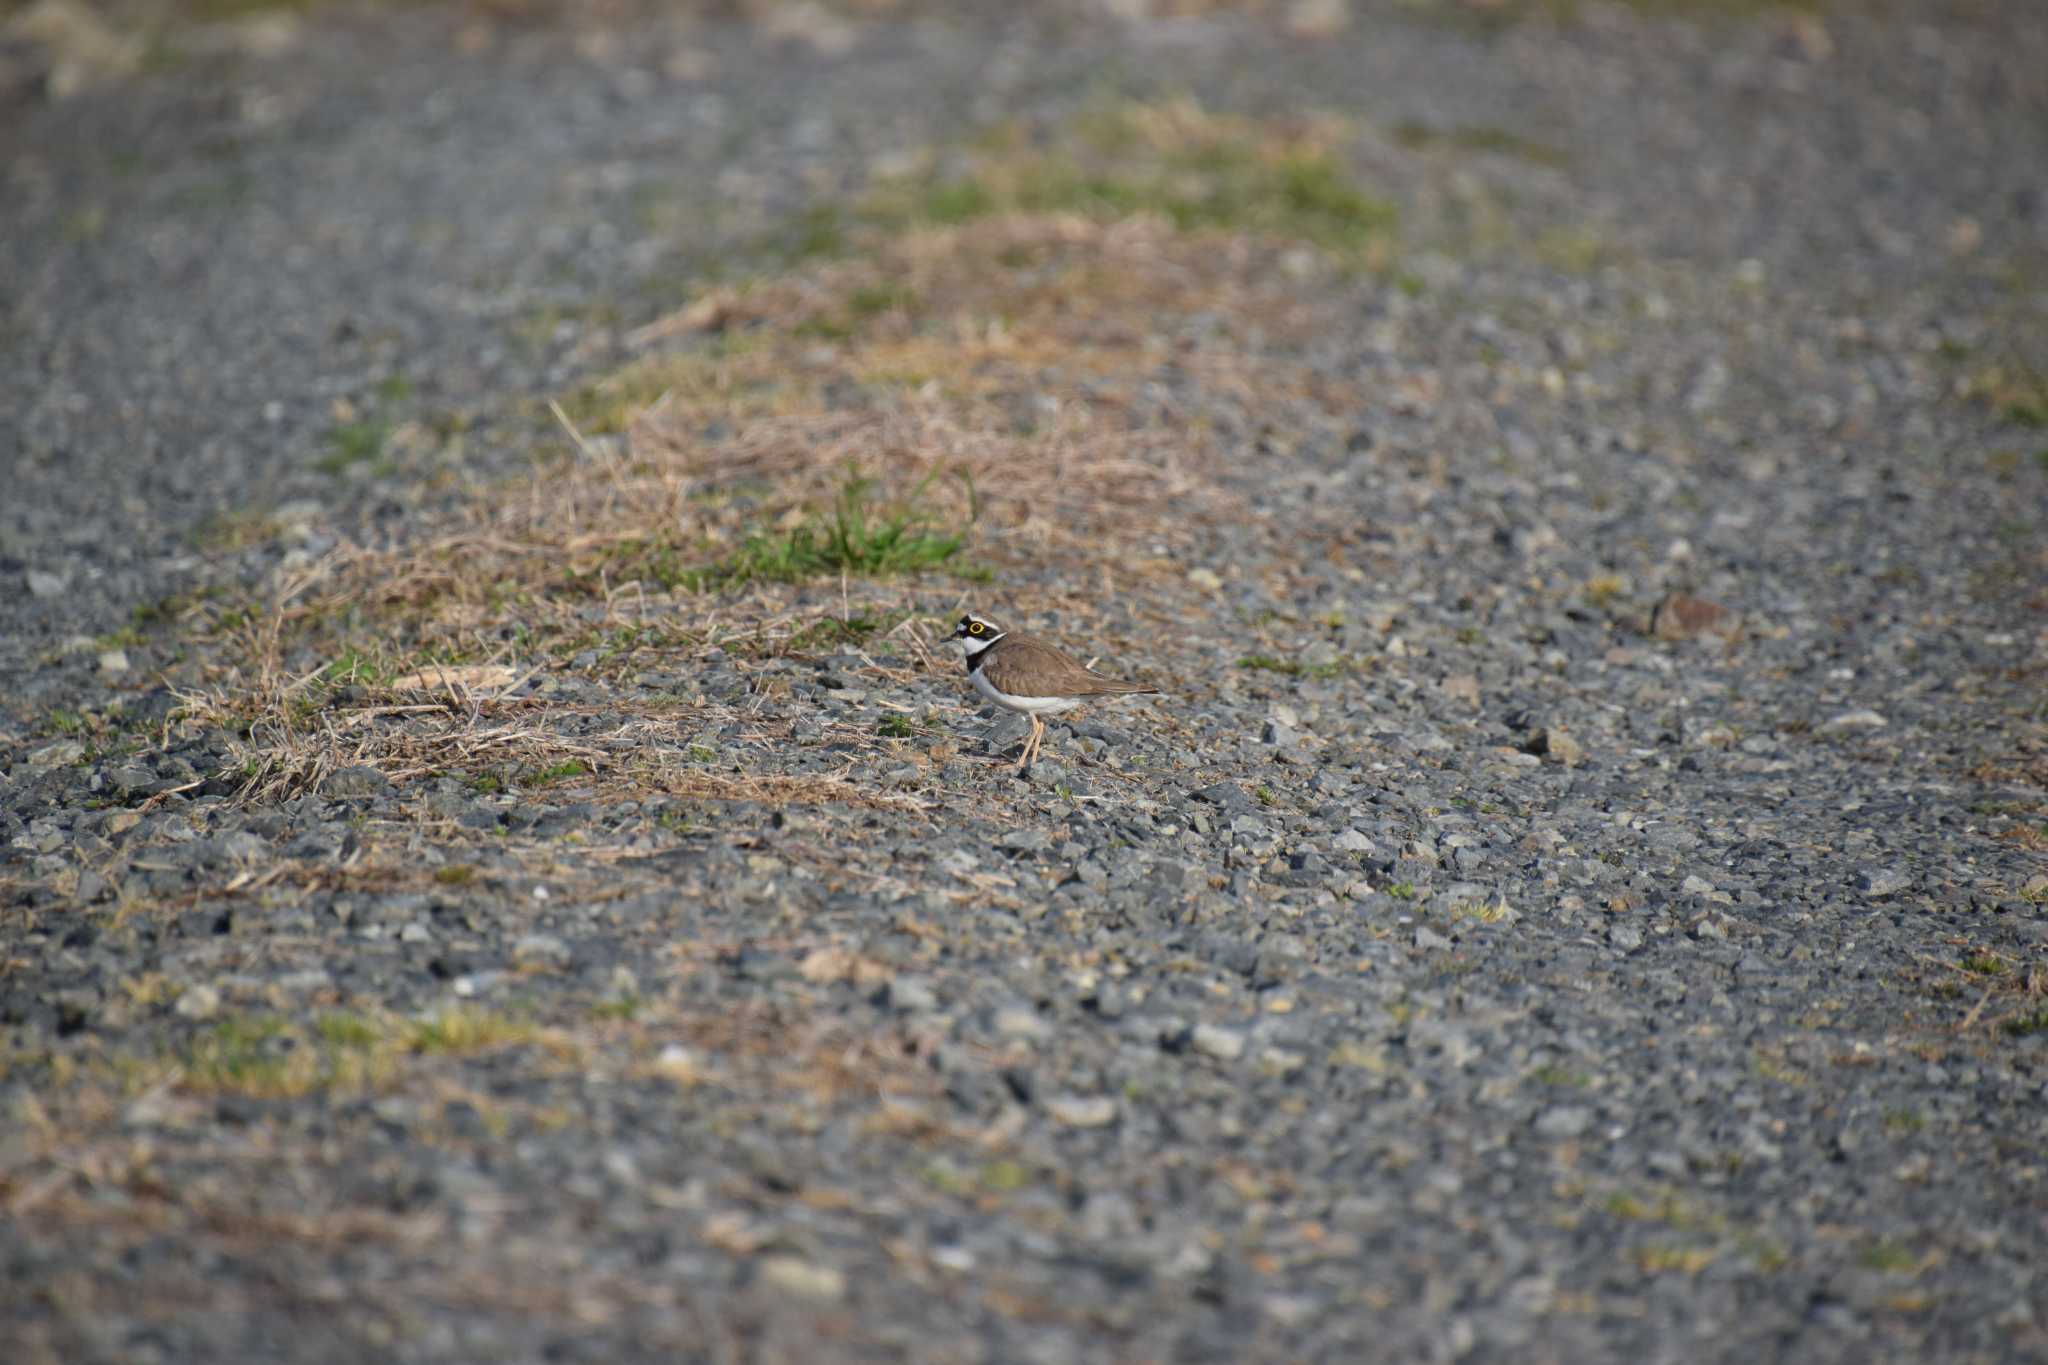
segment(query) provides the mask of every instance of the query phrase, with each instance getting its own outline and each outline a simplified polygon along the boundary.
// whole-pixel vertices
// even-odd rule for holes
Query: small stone
[[[1682,894],[1693,895],[1709,895],[1716,889],[1713,884],[1695,875],[1688,875],[1682,883],[1680,889]]]
[[[842,945],[830,944],[813,949],[798,963],[797,972],[804,981],[817,985],[829,985],[853,979],[861,963],[858,955]]]
[[[1048,1099],[1046,1106],[1048,1113],[1058,1122],[1077,1128],[1092,1128],[1105,1126],[1114,1121],[1117,1111],[1113,1100],[1100,1096],[1089,1097],[1066,1095]]]
[[[68,590],[69,582],[67,577],[53,572],[36,570],[28,570],[26,574],[26,584],[31,595],[38,599],[49,599],[61,596]]]
[[[302,994],[330,989],[334,985],[332,974],[322,968],[310,968],[286,973],[276,978],[274,984],[282,991]]]
[[[563,940],[551,934],[533,933],[524,936],[517,940],[512,949],[512,958],[515,964],[526,967],[562,968],[568,966],[572,957],[571,950]]]
[[[705,1076],[701,1061],[695,1052],[681,1044],[671,1043],[664,1046],[657,1055],[654,1065],[656,1070],[672,1082],[685,1085],[698,1084]]]
[[[358,765],[340,769],[328,775],[320,785],[320,793],[331,798],[381,797],[393,794],[394,788],[380,771],[365,765]]]
[[[1889,723],[1886,717],[1873,709],[1861,708],[1843,712],[1822,723],[1817,729],[1822,733],[1837,733],[1847,730],[1885,728]]]
[[[1414,935],[1414,944],[1419,949],[1427,951],[1452,949],[1454,945],[1453,941],[1425,925],[1416,927]]]
[[[1536,732],[1525,746],[1526,752],[1566,767],[1574,767],[1584,760],[1584,751],[1581,745],[1562,728],[1548,727]]]
[[[206,1020],[215,1016],[221,1005],[221,997],[216,988],[203,984],[196,984],[187,988],[179,997],[174,1007],[175,1013],[182,1017],[195,1020]]]
[[[1331,38],[1345,30],[1350,22],[1350,0],[1294,0],[1286,9],[1285,26],[1289,35],[1296,38],[1317,39]]]
[[[1216,573],[1205,567],[1198,567],[1189,571],[1187,575],[1188,581],[1195,586],[1209,592],[1219,592],[1222,587],[1222,581]]]
[[[939,1009],[939,1000],[932,987],[920,978],[900,975],[890,983],[887,989],[887,1003],[891,1009],[904,1013],[927,1013]]]
[[[1202,789],[1193,794],[1199,799],[1226,810],[1248,811],[1254,808],[1254,803],[1248,794],[1235,783],[1223,781]]]
[[[1575,1138],[1583,1134],[1592,1124],[1594,1116],[1590,1109],[1577,1106],[1558,1106],[1545,1111],[1535,1119],[1533,1126],[1537,1134],[1544,1137],[1563,1139]]]
[[[1728,608],[1708,599],[1681,594],[1672,594],[1661,600],[1653,610],[1650,633],[1659,639],[1675,642],[1694,639],[1707,634],[1733,636],[1739,629],[1740,617]]]
[[[1633,924],[1625,921],[1612,924],[1607,931],[1607,940],[1611,946],[1621,951],[1629,952],[1641,947],[1645,939],[1640,928]]]
[[[1465,674],[1446,677],[1438,689],[1449,699],[1459,701],[1476,708],[1481,703],[1481,689],[1479,680],[1476,675]]]
[[[1911,885],[1910,875],[1902,868],[1894,867],[1865,869],[1859,876],[1859,888],[1864,895],[1874,897],[1888,897],[1904,891]]]
[[[1267,1048],[1260,1053],[1257,1064],[1261,1072],[1269,1077],[1280,1078],[1293,1075],[1305,1067],[1308,1059],[1305,1055],[1278,1048]]]
[[[262,837],[250,831],[243,830],[224,835],[219,841],[220,850],[225,857],[239,863],[250,863],[269,859],[271,847]]]
[[[1332,847],[1334,851],[1345,853],[1370,853],[1375,851],[1375,844],[1369,837],[1355,830],[1346,829],[1332,839]]]
[[[1269,720],[1263,728],[1261,739],[1264,744],[1275,747],[1288,748],[1294,747],[1298,741],[1298,737],[1293,729],[1277,720]]]
[[[98,667],[103,674],[118,675],[130,670],[130,662],[125,649],[116,648],[100,652],[98,656]]]
[[[145,794],[154,792],[160,786],[154,772],[138,764],[127,764],[109,769],[105,775],[107,783],[116,791],[125,795],[138,793]]]
[[[85,750],[81,742],[73,740],[60,740],[29,752],[28,763],[35,767],[54,767],[69,766],[78,762],[83,758]]]
[[[1218,1026],[1204,1023],[1193,1027],[1190,1040],[1193,1050],[1221,1061],[1230,1062],[1238,1060],[1246,1049],[1246,1040],[1242,1032]]]
[[[999,1037],[1030,1041],[1041,1040],[1051,1035],[1052,1028],[1037,1011],[1027,1006],[1018,1005],[1000,1008],[995,1013],[991,1022],[993,1030]]]
[[[1285,1294],[1270,1294],[1261,1301],[1262,1312],[1279,1326],[1287,1328],[1299,1328],[1311,1322],[1321,1311],[1321,1302],[1309,1295]]]
[[[1690,937],[1700,941],[1725,941],[1728,937],[1728,926],[1725,917],[1717,915],[1706,915],[1695,921],[1689,927]]]
[[[763,1283],[783,1293],[818,1302],[836,1302],[845,1296],[847,1285],[845,1273],[836,1268],[795,1256],[777,1255],[762,1258],[757,1265],[757,1275]]]

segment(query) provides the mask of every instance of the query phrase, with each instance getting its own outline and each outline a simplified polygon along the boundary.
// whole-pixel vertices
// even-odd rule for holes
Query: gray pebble
[[[1245,1052],[1246,1042],[1244,1034],[1236,1030],[1201,1022],[1193,1027],[1189,1042],[1195,1051],[1219,1060],[1229,1062],[1238,1060]]]

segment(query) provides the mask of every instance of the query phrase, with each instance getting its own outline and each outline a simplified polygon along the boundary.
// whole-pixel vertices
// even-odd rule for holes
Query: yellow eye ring
[[[979,622],[972,622],[969,627],[970,634],[979,636],[985,632],[985,628],[983,624]]]

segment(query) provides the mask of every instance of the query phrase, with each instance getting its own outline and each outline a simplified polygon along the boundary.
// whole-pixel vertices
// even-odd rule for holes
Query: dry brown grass
[[[187,720],[241,732],[242,795],[264,800],[315,787],[339,767],[371,766],[400,784],[433,773],[582,771],[614,793],[659,791],[717,800],[828,801],[915,808],[916,802],[860,789],[841,777],[770,778],[712,769],[687,757],[687,740],[707,725],[757,720],[765,698],[628,697],[602,710],[519,690],[533,676],[620,679],[636,668],[681,668],[716,647],[737,660],[884,639],[925,667],[934,663],[935,621],[967,595],[961,579],[1029,573],[1040,596],[1141,587],[1220,519],[1244,514],[1214,432],[1219,413],[1243,431],[1271,427],[1282,404],[1336,420],[1364,399],[1291,359],[1318,331],[1318,292],[1300,287],[1313,249],[1216,225],[1296,212],[1341,216],[1353,206],[1326,159],[1327,129],[1268,130],[1180,105],[1122,111],[1089,134],[1123,160],[1222,170],[1197,201],[1211,217],[1189,227],[1139,204],[1129,216],[1002,211],[955,224],[877,232],[848,257],[712,293],[632,337],[643,358],[550,406],[566,448],[529,480],[476,493],[399,548],[347,545],[295,574],[226,635],[220,667],[187,697]],[[857,538],[904,527],[911,553],[825,573],[798,551],[845,531],[849,505]],[[1000,187],[1005,165],[1043,163],[1037,150],[999,147],[978,156],[976,174]],[[1173,206],[1170,176],[1136,181]],[[862,578],[903,566],[908,578]]]

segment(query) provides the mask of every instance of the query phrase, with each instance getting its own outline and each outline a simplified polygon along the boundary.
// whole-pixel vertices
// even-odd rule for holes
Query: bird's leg
[[[1026,742],[1020,768],[1020,775],[1028,775],[1032,763],[1036,757],[1045,728],[1042,719],[1035,714],[1030,717],[1032,731]]]

